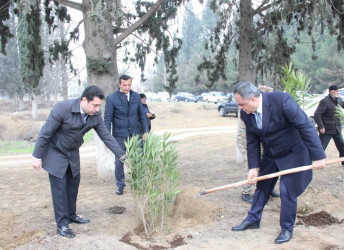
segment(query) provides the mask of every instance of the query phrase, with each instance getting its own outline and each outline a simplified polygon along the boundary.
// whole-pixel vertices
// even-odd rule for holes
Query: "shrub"
[[[177,164],[178,154],[175,147],[169,139],[170,134],[164,133],[162,140],[159,136],[148,133],[142,147],[142,140],[137,136],[132,137],[126,144],[127,152],[127,162],[129,169],[129,177],[127,181],[129,184],[137,206],[137,212],[143,224],[146,236],[150,239],[151,233],[160,228],[160,233],[163,229],[164,223],[164,219],[167,213],[171,213],[171,206],[175,197],[180,191],[176,191],[179,174],[177,170]]]

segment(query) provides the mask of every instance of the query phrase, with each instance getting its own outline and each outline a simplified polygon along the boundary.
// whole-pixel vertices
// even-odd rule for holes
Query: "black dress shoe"
[[[74,238],[75,236],[75,235],[71,229],[66,226],[62,226],[57,228],[57,233],[58,233],[63,236],[65,237]]]
[[[253,200],[250,194],[242,194],[241,199],[242,197],[242,200],[246,202],[251,203],[253,202]]]
[[[123,195],[123,188],[117,188],[116,194],[119,195]]]
[[[277,244],[281,244],[282,243],[287,242],[292,238],[293,234],[293,232],[291,231],[286,230],[282,230],[275,240],[276,245]]]
[[[75,218],[72,218],[68,220],[72,223],[85,224],[91,221],[88,221],[90,220],[81,217],[77,215]]]
[[[280,195],[277,191],[273,190],[271,193],[271,197],[278,198],[280,197]]]
[[[232,227],[232,231],[244,231],[248,229],[256,229],[260,228],[260,222],[255,222],[257,223],[251,222],[249,222],[249,221],[245,219],[240,225]]]

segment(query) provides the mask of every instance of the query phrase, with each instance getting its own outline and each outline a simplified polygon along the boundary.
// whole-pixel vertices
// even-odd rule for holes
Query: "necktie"
[[[84,124],[86,123],[88,115],[86,114],[88,113],[85,113],[81,116],[83,116],[83,120]]]
[[[261,113],[257,112],[255,112],[256,120],[256,122],[258,129],[262,129],[262,118]]]

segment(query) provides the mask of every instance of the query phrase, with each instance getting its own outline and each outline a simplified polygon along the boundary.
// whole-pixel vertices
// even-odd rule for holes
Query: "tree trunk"
[[[22,95],[18,95],[18,101],[19,111],[21,111],[25,110],[25,106],[24,99]]]
[[[62,90],[63,100],[67,100],[68,98],[68,79],[66,65],[64,61],[65,60],[60,60],[61,72],[61,80]]]
[[[34,120],[38,118],[38,99],[37,95],[33,93],[32,96],[33,100],[32,98],[32,119]]]
[[[252,56],[253,22],[253,18],[251,4],[251,0],[244,0],[240,2],[240,26],[239,24],[240,32],[239,55],[239,82],[248,81],[254,83],[256,78],[255,73]]]
[[[104,92],[105,96],[112,94],[116,88],[117,90],[118,73],[117,60],[116,47],[114,43],[113,29],[111,20],[107,24],[102,26],[103,30],[100,30],[99,25],[91,19],[87,12],[91,9],[89,0],[83,0],[84,11],[83,12],[85,32],[85,38],[83,45],[87,57],[101,61],[105,61],[112,62],[113,66],[109,72],[95,73],[88,68],[87,67],[88,85],[98,85]],[[98,178],[105,179],[114,178],[114,163],[115,157],[109,149],[105,147],[103,142],[102,142],[95,132],[94,135],[94,139],[96,147]],[[104,99],[102,106],[102,110],[104,114],[105,101]]]
[[[63,100],[67,100],[68,98],[68,79],[66,63],[62,57],[59,61],[61,69],[61,80],[62,92]],[[65,38],[65,31],[64,24],[61,22],[59,22],[59,28],[60,36],[61,40]],[[57,102],[57,99],[56,100]]]
[[[252,10],[251,6],[252,4],[251,0],[244,0],[240,2],[240,26],[239,24],[240,32],[239,55],[239,82],[248,82],[255,83],[256,78],[255,71],[252,58],[253,20]],[[241,130],[240,113],[239,111],[237,137],[238,135],[237,141],[239,141],[239,138],[246,138],[246,135],[241,134],[246,132],[242,128]],[[236,162],[243,162],[244,157],[241,152],[242,150],[239,149],[239,145],[237,145],[236,150]]]

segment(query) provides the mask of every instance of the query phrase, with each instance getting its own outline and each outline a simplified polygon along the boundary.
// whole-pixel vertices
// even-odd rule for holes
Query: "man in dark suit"
[[[135,135],[140,135],[140,124],[144,134],[148,132],[148,125],[146,119],[146,115],[139,94],[131,90],[132,78],[127,75],[121,75],[119,79],[119,89],[107,97],[104,115],[104,123],[110,133],[112,128],[112,134],[123,150],[126,150],[125,143],[126,140]],[[125,180],[124,165],[116,155],[115,162],[115,175],[117,188],[116,195],[122,195],[125,184]],[[145,136],[143,135],[143,140]]]
[[[277,172],[296,167],[313,164],[319,169],[324,167],[324,160],[326,157],[315,129],[305,114],[299,107],[289,94],[281,92],[260,93],[258,89],[252,83],[242,82],[236,85],[234,91],[234,96],[239,106],[242,118],[246,126],[248,167],[249,167],[248,179],[250,183],[254,183],[254,178],[260,176]],[[312,170],[305,171],[282,176],[280,180],[280,194],[281,202],[280,221],[281,231],[275,241],[278,244],[286,242],[292,238],[297,208],[297,198],[306,189],[312,178]],[[252,204],[247,216],[245,220],[239,225],[232,228],[233,231],[241,231],[259,228],[263,209],[266,204],[278,178],[274,178],[257,182]],[[261,143],[263,147],[262,158],[260,147]]]
[[[99,111],[104,95],[101,89],[96,86],[89,86],[84,91],[81,98],[63,101],[56,104],[52,110],[48,118],[40,131],[33,153],[33,167],[38,171],[43,167],[49,174],[55,218],[57,225],[57,232],[63,236],[70,237],[75,237],[74,233],[68,226],[69,223],[77,223],[82,224],[90,222],[76,214],[76,204],[78,191],[80,180],[80,162],[79,149],[83,142],[83,135],[93,128],[111,151],[119,158],[125,160],[125,153],[108,131],[105,126],[102,117],[101,112]]]
[[[336,116],[335,111],[336,113],[336,107],[344,108],[344,104],[343,100],[339,96],[339,88],[335,85],[331,85],[329,88],[329,95],[323,98],[320,102],[314,114],[314,118],[318,126],[319,134],[319,138],[325,151],[331,139],[335,140],[334,141],[340,157],[344,157],[344,140],[343,140],[341,124],[340,119]],[[342,166],[344,166],[344,162],[342,162]]]

